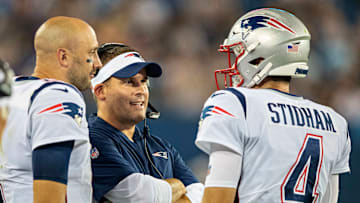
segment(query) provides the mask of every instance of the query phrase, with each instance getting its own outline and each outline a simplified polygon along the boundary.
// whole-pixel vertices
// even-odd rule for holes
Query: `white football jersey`
[[[20,77],[15,79],[13,87],[13,93],[10,99],[9,106],[9,114],[0,144],[0,181],[1,197],[5,203],[28,203],[33,201],[33,183],[32,160],[32,151],[39,146],[55,143],[74,140],[74,145],[69,162],[67,190],[67,202],[72,203],[87,203],[91,202],[92,195],[91,182],[90,147],[87,122],[85,115],[85,104],[81,94],[74,86],[58,81],[45,79],[41,80],[34,77]]]
[[[242,166],[238,189],[238,197],[242,203],[257,202],[261,203],[282,202],[321,202],[326,191],[330,175],[350,172],[349,164],[350,142],[346,120],[332,109],[326,106],[318,104],[298,96],[271,89],[250,89],[241,87],[217,91],[205,103],[202,114],[196,141],[196,145],[205,152],[209,154],[211,144],[215,143],[226,147],[242,155]],[[226,183],[219,183],[210,187],[227,187]]]

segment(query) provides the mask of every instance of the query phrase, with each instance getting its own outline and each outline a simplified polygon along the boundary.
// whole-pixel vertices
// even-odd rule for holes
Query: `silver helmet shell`
[[[287,11],[271,8],[265,8],[248,12],[243,16],[237,20],[231,29],[228,36],[220,47],[219,51],[229,53],[229,68],[215,71],[215,75],[219,73],[225,74],[225,82],[227,75],[230,77],[230,86],[240,86],[251,87],[260,83],[268,76],[290,76],[294,78],[302,78],[306,76],[309,68],[307,64],[310,50],[310,41],[311,37],[309,32],[305,25],[295,16]],[[235,61],[233,64],[230,60],[230,54],[235,54]],[[219,86],[216,78],[218,89]]]

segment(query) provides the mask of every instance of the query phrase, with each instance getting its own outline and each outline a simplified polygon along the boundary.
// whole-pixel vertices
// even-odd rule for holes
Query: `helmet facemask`
[[[227,53],[228,57],[228,68],[226,69],[220,69],[215,71],[215,79],[218,91],[219,89],[220,91],[219,84],[217,78],[217,74],[220,73],[220,74],[224,74],[224,86],[225,88],[232,87],[239,87],[244,85],[244,78],[241,74],[241,71],[239,70],[240,66],[239,65],[241,61],[242,60],[257,47],[260,43],[253,43],[248,47],[247,48],[243,42],[240,42],[229,45],[225,45],[226,39],[224,43],[225,44],[221,45],[220,44],[220,49],[218,49],[219,52],[223,52]],[[259,57],[255,59],[248,62],[248,65],[255,66],[260,65],[258,64],[264,60],[264,58],[263,57]],[[235,59],[234,63],[232,63],[231,58],[232,53],[235,57]],[[227,80],[229,77],[229,87],[227,84]]]
[[[220,69],[215,71],[215,79],[218,91],[219,90],[220,90],[219,84],[217,79],[218,73],[223,74],[224,76],[224,86],[225,88],[232,87],[239,87],[243,84],[244,80],[240,73],[238,69],[238,60],[246,53],[245,48],[242,42],[241,42],[229,45],[220,45],[220,49],[218,49],[219,52],[223,52],[227,53],[228,57],[228,68],[224,69]],[[231,55],[234,54],[235,56],[235,61],[233,64],[231,61]],[[229,87],[227,81],[229,78]]]

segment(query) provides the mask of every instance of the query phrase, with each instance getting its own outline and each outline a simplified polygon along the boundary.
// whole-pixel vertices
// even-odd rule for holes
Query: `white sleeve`
[[[339,151],[337,160],[331,172],[331,174],[339,174],[349,172],[350,170],[349,162],[351,149],[351,143],[350,138],[348,130],[347,132],[343,132],[345,133],[341,135],[339,143]]]
[[[201,203],[204,190],[204,185],[201,183],[194,183],[187,186],[186,187],[186,195],[191,202],[194,203]]]
[[[111,190],[104,197],[114,203],[118,202],[137,203],[141,202],[154,203],[171,203],[172,199],[172,192],[171,187],[166,181],[159,179],[155,178],[151,176],[138,173],[133,173],[125,178],[120,182]]]
[[[195,143],[201,150],[208,154],[210,153],[210,148],[211,144],[217,144],[222,145],[232,150],[241,155],[243,154],[244,142],[245,136],[247,133],[247,127],[245,117],[244,109],[238,98],[235,95],[228,91],[219,91],[212,94],[217,96],[211,96],[206,102],[203,108],[200,120],[199,125],[197,136]]]
[[[338,202],[339,184],[339,176],[337,175],[331,175],[329,181],[326,192],[322,201],[323,202],[332,203],[336,203]]]
[[[55,84],[47,87],[41,90],[33,100],[29,108],[29,113],[30,123],[28,127],[28,133],[31,137],[32,145],[32,150],[42,145],[72,140],[88,140],[88,129],[85,110],[85,104],[81,95],[71,87],[61,84]]]
[[[205,187],[218,187],[237,188],[239,181],[242,169],[242,156],[239,154],[229,149],[227,149],[221,146],[215,145],[210,146],[212,147],[209,159],[208,174],[205,181]]]

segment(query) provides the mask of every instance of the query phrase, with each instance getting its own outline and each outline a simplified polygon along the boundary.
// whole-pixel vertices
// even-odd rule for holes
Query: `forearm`
[[[133,173],[121,181],[112,189],[106,194],[105,193],[105,198],[113,202],[122,202],[135,203],[139,202],[158,203],[168,203],[171,201],[172,193],[170,184],[168,182],[161,179],[158,179],[151,176],[138,173]]]
[[[50,203],[48,202],[55,203],[65,203],[66,201],[66,185],[58,182],[46,180],[34,180],[33,183],[33,192],[34,194],[33,199],[34,203]]]
[[[185,195],[181,196],[177,201],[176,199],[175,203],[191,203],[190,199]]]
[[[202,203],[219,203],[217,202],[226,203],[233,203],[236,195],[236,189],[234,188],[213,187],[207,187],[205,189],[202,201]]]
[[[186,191],[186,193],[179,197],[175,202],[178,203],[200,203],[203,195],[204,189],[204,185],[201,183],[192,183],[194,184],[187,185],[185,189]],[[179,184],[178,181],[181,183],[182,183],[180,180],[174,179],[178,182],[176,183]]]

